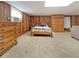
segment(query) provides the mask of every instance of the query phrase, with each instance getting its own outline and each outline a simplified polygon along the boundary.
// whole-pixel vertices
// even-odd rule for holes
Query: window
[[[11,22],[21,22],[22,20],[22,12],[17,9],[13,7],[11,7]]]

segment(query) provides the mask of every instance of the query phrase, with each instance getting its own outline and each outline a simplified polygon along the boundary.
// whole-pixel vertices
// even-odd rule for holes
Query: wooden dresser
[[[2,55],[7,51],[13,46],[17,43],[16,38],[17,34],[16,33],[16,26],[11,26],[13,27],[4,27],[0,28],[0,57]]]

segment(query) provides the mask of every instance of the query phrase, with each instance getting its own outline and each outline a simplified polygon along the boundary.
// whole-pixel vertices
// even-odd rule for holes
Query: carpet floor
[[[1,58],[75,58],[79,57],[79,41],[75,39],[72,38],[70,34],[70,32],[55,32],[54,35],[54,39],[52,36],[52,38],[48,36],[30,36],[30,34],[29,33],[25,33],[25,34],[17,38],[18,43],[3,55],[2,54]]]

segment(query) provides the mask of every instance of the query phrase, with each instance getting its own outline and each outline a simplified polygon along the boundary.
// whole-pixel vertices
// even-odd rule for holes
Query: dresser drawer
[[[6,32],[7,31],[16,30],[16,27],[7,27],[5,28],[0,28],[0,33]]]
[[[7,50],[9,50],[12,46],[16,44],[16,40],[13,40],[3,46],[1,47],[0,48],[0,55],[4,54]]]
[[[13,35],[4,39],[0,40],[0,47],[12,40],[16,40],[16,35],[17,34]]]
[[[8,37],[14,34],[16,34],[16,32],[14,31],[7,31],[9,32],[0,33],[0,40]]]

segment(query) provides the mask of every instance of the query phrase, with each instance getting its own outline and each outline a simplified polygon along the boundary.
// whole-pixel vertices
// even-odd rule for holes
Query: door
[[[52,27],[53,31],[58,32],[63,32],[64,30],[64,16],[52,16]]]

